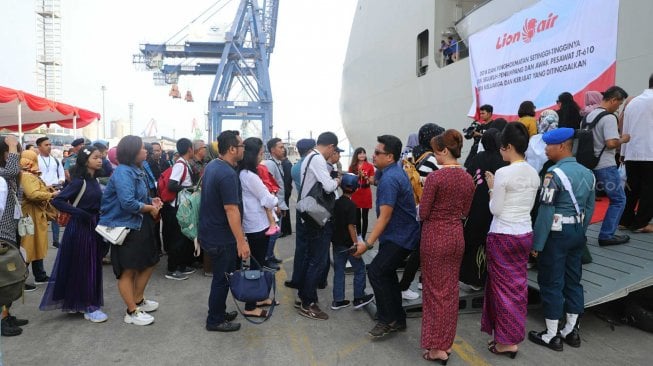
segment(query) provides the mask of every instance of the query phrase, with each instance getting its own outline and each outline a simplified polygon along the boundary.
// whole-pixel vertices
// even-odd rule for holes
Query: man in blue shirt
[[[377,222],[367,240],[357,242],[358,249],[354,256],[359,256],[373,247],[378,238],[379,248],[377,255],[368,267],[368,277],[373,288],[377,306],[377,324],[368,334],[374,338],[380,338],[391,332],[406,330],[406,314],[402,306],[401,291],[396,273],[398,267],[417,245],[419,238],[419,225],[416,219],[416,209],[413,196],[412,187],[404,170],[397,165],[397,160],[401,156],[402,144],[399,138],[391,135],[377,136],[378,143],[375,149],[373,161],[378,171],[383,171],[378,182],[376,204]]]
[[[205,168],[202,183],[200,214],[198,237],[201,246],[210,258],[212,263],[213,274],[209,299],[209,308],[206,326],[207,331],[219,331],[223,332],[236,331],[240,329],[240,323],[232,323],[238,313],[234,311],[226,314],[226,300],[229,288],[225,273],[230,273],[237,269],[238,257],[244,260],[250,256],[250,249],[241,226],[242,212],[242,202],[240,181],[235,170],[236,164],[243,158],[244,150],[243,142],[237,131],[224,131],[218,136],[219,151],[220,157],[209,163]]]

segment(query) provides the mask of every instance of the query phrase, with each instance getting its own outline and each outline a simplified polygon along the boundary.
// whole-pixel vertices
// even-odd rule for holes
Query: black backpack
[[[574,148],[576,161],[592,171],[598,164],[601,156],[605,149],[605,145],[597,157],[594,154],[594,147],[593,130],[600,119],[609,114],[613,114],[607,111],[603,111],[596,116],[591,123],[587,123],[587,116],[585,116],[581,122],[580,129],[576,130],[575,137],[575,144]]]

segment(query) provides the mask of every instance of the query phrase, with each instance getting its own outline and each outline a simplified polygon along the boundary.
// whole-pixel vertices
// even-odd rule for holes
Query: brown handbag
[[[57,218],[57,222],[59,226],[65,226],[68,224],[71,215],[69,213],[63,212],[60,211]],[[72,205],[75,207],[77,206],[80,200],[85,192],[86,188],[86,182],[87,181],[83,180],[82,188],[80,190],[75,199],[75,200]]]

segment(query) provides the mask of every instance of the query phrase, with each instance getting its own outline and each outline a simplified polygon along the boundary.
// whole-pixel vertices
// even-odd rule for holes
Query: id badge
[[[551,231],[562,231],[562,221],[563,215],[561,214],[554,214],[553,218],[553,222],[551,227]]]

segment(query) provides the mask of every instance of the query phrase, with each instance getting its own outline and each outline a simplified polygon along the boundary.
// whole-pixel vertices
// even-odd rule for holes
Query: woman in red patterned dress
[[[419,215],[422,223],[420,254],[423,280],[423,310],[421,346],[424,350],[423,359],[437,361],[445,365],[448,360],[455,337],[458,313],[458,281],[460,267],[464,250],[463,219],[469,212],[474,191],[473,179],[458,162],[463,144],[463,138],[460,132],[450,129],[432,139],[431,144],[437,160],[442,168],[431,173],[426,179],[423,194],[420,202]]]
[[[355,149],[349,169],[349,173],[357,174],[359,178],[359,189],[354,192],[351,198],[357,208],[357,224],[356,226],[357,232],[364,240],[366,236],[368,227],[368,219],[369,211],[372,207],[372,194],[370,186],[374,181],[375,170],[373,165],[367,161],[365,148],[359,147]]]

